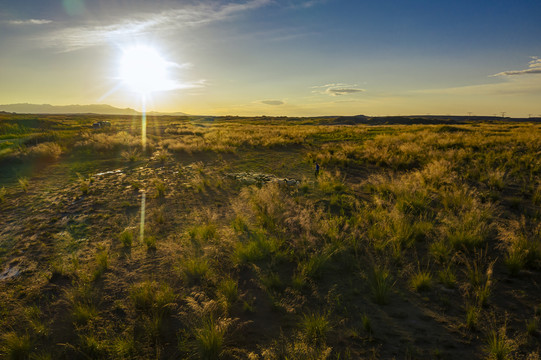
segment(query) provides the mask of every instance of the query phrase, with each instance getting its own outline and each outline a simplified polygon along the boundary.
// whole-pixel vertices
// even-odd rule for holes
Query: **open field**
[[[335,125],[328,119],[149,117],[147,148],[140,147],[140,118],[84,115],[51,116],[0,114],[0,359],[406,359],[539,359],[541,348],[541,124],[492,122],[405,125]],[[111,120],[111,128],[91,129],[93,121]],[[314,160],[322,166],[318,178],[314,173]]]

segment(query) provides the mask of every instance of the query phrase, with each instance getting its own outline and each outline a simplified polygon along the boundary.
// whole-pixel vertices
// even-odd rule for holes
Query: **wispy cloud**
[[[354,84],[353,85],[341,83],[332,83],[328,84],[319,86],[313,86],[313,93],[326,94],[332,96],[336,96],[349,95],[366,91],[358,87],[358,85]]]
[[[310,8],[327,2],[330,0],[306,0],[304,1],[293,1],[289,6],[290,8],[299,9],[299,8],[304,9]]]
[[[532,59],[529,63],[529,65],[527,69],[519,70],[515,70],[505,71],[492,75],[493,76],[511,76],[515,75],[534,74],[541,74],[541,60],[537,57],[532,57]]]
[[[474,95],[534,95],[541,94],[541,84],[538,77],[534,76],[514,76],[516,75],[541,74],[541,60],[537,57],[531,57],[532,59],[529,63],[528,69],[520,70],[512,70],[502,72],[488,76],[492,78],[496,77],[502,79],[498,82],[488,83],[445,88],[416,90],[409,93],[413,94],[456,95],[463,95],[467,96]]]
[[[284,101],[280,100],[261,100],[260,102],[264,104],[269,105],[275,106],[284,105],[285,103]]]
[[[518,95],[541,95],[541,83],[532,77],[511,77],[507,80],[502,82],[487,84],[472,85],[456,87],[434,89],[416,90],[409,93],[414,94],[453,95],[473,96],[478,95],[486,95],[490,96],[499,95],[503,96]]]
[[[46,39],[48,45],[58,47],[66,51],[71,51],[103,44],[110,42],[116,42],[150,33],[172,31],[194,26],[202,25],[226,19],[242,13],[262,7],[272,3],[272,0],[249,0],[251,1],[221,4],[215,2],[205,3],[153,13],[138,14],[112,24],[90,24],[83,26],[65,28],[48,35]]]
[[[48,24],[53,22],[52,20],[42,19],[29,19],[25,20],[12,20],[7,22],[8,24],[15,25],[39,25]]]
[[[351,94],[362,92],[364,91],[364,89],[354,88],[328,88],[325,92],[333,96],[337,96]]]

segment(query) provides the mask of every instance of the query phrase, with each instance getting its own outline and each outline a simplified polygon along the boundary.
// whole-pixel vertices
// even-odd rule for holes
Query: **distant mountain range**
[[[123,115],[139,115],[142,113],[130,108],[118,108],[105,104],[75,105],[70,105],[58,106],[47,104],[36,104],[21,103],[17,104],[10,104],[0,105],[0,111],[17,113],[40,114],[90,114]],[[155,111],[146,113],[149,115],[171,115],[182,116],[187,114],[181,112],[169,113],[153,112]]]

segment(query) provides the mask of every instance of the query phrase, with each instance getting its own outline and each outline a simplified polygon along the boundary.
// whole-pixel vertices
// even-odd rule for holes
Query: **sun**
[[[151,47],[140,45],[124,49],[120,61],[119,77],[123,84],[132,91],[142,94],[148,94],[154,92],[171,90],[176,87],[175,82],[168,78],[168,69],[174,65],[174,64],[165,60],[158,51]]]

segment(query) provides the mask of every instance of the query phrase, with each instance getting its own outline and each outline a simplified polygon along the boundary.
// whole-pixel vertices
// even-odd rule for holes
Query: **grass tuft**
[[[124,248],[129,248],[131,247],[133,242],[134,236],[133,232],[130,230],[126,229],[118,235],[118,237]]]
[[[418,292],[431,290],[432,286],[432,276],[430,272],[421,270],[414,274],[410,280],[410,284],[413,289]]]
[[[155,236],[145,236],[143,240],[144,243],[147,249],[147,251],[155,251],[156,249],[156,240]]]
[[[97,317],[98,313],[94,305],[81,302],[74,304],[72,311],[72,315],[74,323],[78,325],[84,325],[93,319]]]

